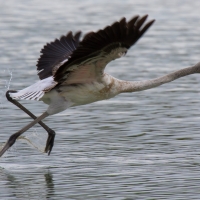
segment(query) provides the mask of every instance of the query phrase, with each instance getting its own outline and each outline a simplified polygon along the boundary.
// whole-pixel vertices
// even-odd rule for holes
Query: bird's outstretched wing
[[[61,36],[61,38],[57,39],[53,42],[47,43],[41,51],[41,55],[37,64],[38,75],[41,80],[27,88],[11,94],[11,97],[15,99],[25,99],[40,100],[44,94],[54,88],[58,83],[59,85],[89,83],[100,78],[106,65],[113,60],[120,57],[127,52],[128,49],[137,42],[137,41],[153,23],[154,19],[146,23],[147,15],[142,17],[136,16],[126,23],[126,18],[122,18],[119,22],[116,22],[110,26],[108,26],[104,29],[86,34],[82,41],[79,40],[81,32],[77,32],[74,36],[71,31],[65,36]]]
[[[153,24],[154,20],[152,20],[146,23],[147,15],[142,17],[136,16],[129,21],[127,23],[125,18],[123,18],[118,22],[116,22],[110,26],[108,26],[104,29],[96,32],[91,32],[86,35],[73,52],[67,62],[66,62],[59,67],[54,76],[54,80],[60,84],[67,84],[86,83],[91,81],[96,80],[101,76],[106,65],[111,61],[122,56],[122,55],[126,53],[129,48],[136,43],[139,38],[146,32],[149,27]]]
[[[54,42],[48,43],[45,45],[41,51],[41,55],[38,61],[37,65],[38,75],[41,80],[30,86],[14,93],[11,93],[10,96],[14,99],[38,100],[40,100],[44,94],[54,88],[58,83],[53,80],[53,76],[59,67],[65,63],[69,58],[73,52],[77,47],[79,44],[79,40],[81,33],[82,32],[77,32],[74,36],[71,31],[67,35],[63,36],[60,37],[60,39],[56,39]]]
[[[54,42],[48,43],[45,45],[41,51],[41,55],[38,61],[37,65],[38,75],[40,79],[44,79],[53,75],[59,67],[65,63],[69,58],[72,53],[77,47],[79,44],[79,40],[81,33],[82,32],[77,32],[74,36],[70,31],[67,35],[63,36],[60,37],[60,39],[56,39]]]

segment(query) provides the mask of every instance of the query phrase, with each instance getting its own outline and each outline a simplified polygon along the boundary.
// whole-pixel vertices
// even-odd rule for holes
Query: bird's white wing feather
[[[44,79],[43,79],[28,87],[18,91],[15,93],[10,93],[11,98],[21,100],[21,99],[32,100],[39,100],[43,97],[44,93],[48,92],[49,91],[57,85],[57,82],[55,82],[52,76]]]

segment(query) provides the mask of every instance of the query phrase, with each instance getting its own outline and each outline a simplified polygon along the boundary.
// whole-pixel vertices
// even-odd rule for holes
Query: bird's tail
[[[30,100],[40,100],[46,92],[48,92],[57,85],[57,82],[54,81],[53,77],[48,77],[48,78],[41,80],[28,87],[18,91],[11,91],[10,90],[9,95],[12,99],[23,100],[21,99]]]
[[[34,89],[33,85],[32,85],[28,87],[18,91],[9,91],[9,95],[12,99],[21,100],[25,99],[26,100],[40,100],[40,98],[44,95],[44,91],[42,91],[32,90]]]

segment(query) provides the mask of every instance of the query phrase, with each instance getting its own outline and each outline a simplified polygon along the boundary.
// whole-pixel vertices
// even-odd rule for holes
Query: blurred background
[[[45,146],[47,134],[42,128],[36,126],[28,131],[24,135],[32,144],[35,148],[27,144],[27,140],[18,140],[14,146],[0,159],[0,199],[103,199],[125,200],[136,199],[200,199],[200,183],[199,172],[200,160],[199,156],[200,132],[199,115],[200,75],[192,75],[153,89],[140,92],[120,95],[112,99],[70,109],[45,119],[46,124],[56,131],[55,145],[50,156],[40,152]],[[85,33],[101,29],[124,17],[128,19],[137,14],[141,15],[149,14],[149,19],[156,19],[155,23],[135,46],[130,49],[126,56],[111,63],[107,66],[106,71],[117,78],[127,80],[143,80],[157,77],[185,67],[191,66],[200,61],[200,16],[199,11],[200,1],[178,0],[170,0],[166,1],[152,0],[97,1],[93,0],[77,1],[64,0],[50,1],[0,0],[0,121],[1,127],[0,136],[0,147],[4,144],[10,136],[31,121],[27,115],[6,100],[5,93],[7,89],[21,89],[30,85],[38,80],[35,66],[40,55],[40,50],[46,43],[50,42],[71,30],[75,32],[81,30]],[[37,116],[46,110],[47,106],[41,102],[27,101],[20,101]]]

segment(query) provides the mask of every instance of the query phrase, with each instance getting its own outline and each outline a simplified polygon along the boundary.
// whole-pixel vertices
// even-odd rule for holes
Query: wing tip
[[[53,41],[49,43],[46,43],[42,49],[40,51],[41,54],[36,64],[39,78],[42,79],[52,76],[53,72],[52,72],[54,67],[58,64],[62,64],[62,61],[69,57],[72,53],[77,47],[79,45],[81,33],[83,32],[79,31],[77,31],[74,35],[70,30],[66,35],[62,35],[58,40],[57,38]]]

